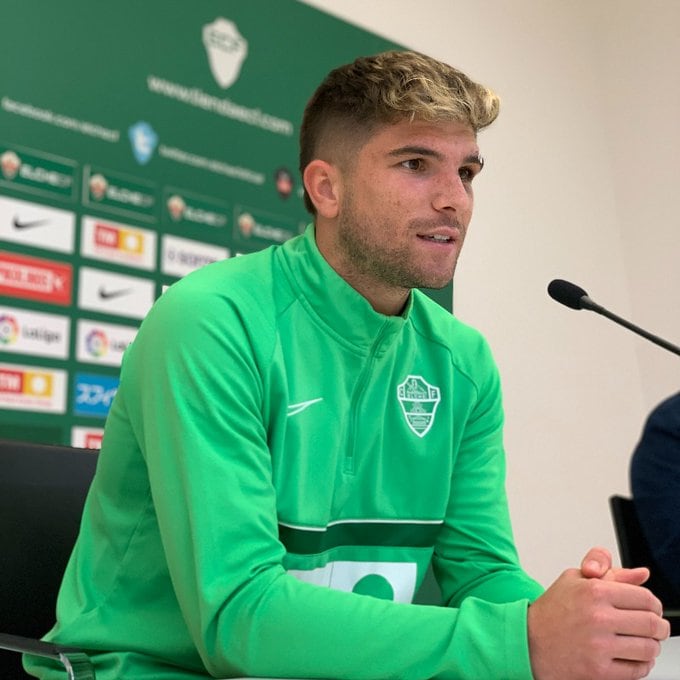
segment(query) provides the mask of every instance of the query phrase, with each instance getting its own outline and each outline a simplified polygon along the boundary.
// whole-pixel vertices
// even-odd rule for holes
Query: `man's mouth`
[[[419,238],[423,238],[429,241],[436,241],[439,243],[447,243],[452,240],[450,236],[443,236],[439,234],[434,234],[431,236],[422,236]]]
[[[439,243],[447,243],[453,241],[452,237],[444,235],[436,234],[431,235],[420,235],[420,238],[431,241]]]

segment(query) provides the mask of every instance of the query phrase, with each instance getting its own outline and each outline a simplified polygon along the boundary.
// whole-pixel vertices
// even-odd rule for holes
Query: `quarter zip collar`
[[[319,250],[316,243],[314,225],[310,224],[302,235],[287,241],[278,251],[279,259],[299,301],[325,326],[341,341],[351,344],[358,349],[379,351],[396,339],[408,321],[413,301],[413,294],[409,296],[404,312],[397,316],[388,316],[376,312],[365,298],[347,283],[328,263]],[[378,339],[380,347],[373,347]]]

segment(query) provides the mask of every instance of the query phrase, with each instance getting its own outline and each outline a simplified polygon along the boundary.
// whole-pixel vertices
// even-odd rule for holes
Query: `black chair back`
[[[41,637],[54,625],[56,598],[66,564],[78,533],[84,501],[95,471],[97,451],[61,446],[0,440],[0,534],[3,543],[0,552],[0,632],[35,638]],[[21,655],[2,651],[0,655],[0,677],[4,680],[26,677],[21,668]]]
[[[663,575],[656,563],[646,538],[639,522],[633,498],[614,495],[609,498],[609,502],[622,566],[630,568],[644,566],[650,569],[650,578],[645,584],[663,603],[666,617],[671,622],[672,634],[676,635],[680,634],[680,598],[674,588]]]

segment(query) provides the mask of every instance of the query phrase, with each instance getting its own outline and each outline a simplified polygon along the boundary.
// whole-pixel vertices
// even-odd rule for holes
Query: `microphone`
[[[548,286],[548,294],[556,301],[572,309],[586,309],[597,313],[632,331],[650,341],[677,355],[680,355],[680,347],[652,334],[611,312],[593,301],[584,289],[568,281],[560,279],[554,279]]]

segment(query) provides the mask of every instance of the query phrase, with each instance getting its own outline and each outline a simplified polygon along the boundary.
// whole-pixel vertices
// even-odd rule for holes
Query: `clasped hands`
[[[593,548],[587,553],[579,569],[567,569],[528,609],[528,631],[532,670],[536,680],[633,680],[646,677],[660,651],[660,642],[669,636],[670,626],[662,617],[662,604],[649,590],[641,586],[650,577],[648,568],[613,568],[611,554],[605,548]]]

